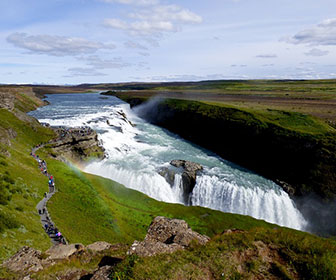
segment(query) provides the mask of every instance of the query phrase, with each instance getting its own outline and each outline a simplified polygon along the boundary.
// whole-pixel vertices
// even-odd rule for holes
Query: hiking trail
[[[47,209],[47,203],[50,198],[55,194],[56,190],[54,181],[55,179],[52,175],[48,173],[47,166],[46,162],[40,158],[36,153],[37,150],[44,147],[45,145],[44,143],[33,148],[31,154],[38,163],[40,169],[43,175],[47,176],[49,179],[49,192],[45,192],[43,199],[38,203],[36,207],[37,211],[40,216],[41,222],[43,228],[50,238],[54,245],[61,244],[67,244],[65,237],[60,233],[55,224],[51,219],[49,213]]]

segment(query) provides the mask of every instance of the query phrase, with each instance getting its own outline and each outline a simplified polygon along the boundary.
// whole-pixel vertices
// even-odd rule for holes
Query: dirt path
[[[55,224],[51,219],[47,209],[47,203],[49,199],[53,196],[56,191],[55,185],[54,183],[54,179],[51,174],[48,173],[47,166],[46,162],[40,158],[36,155],[36,151],[45,145],[40,145],[33,148],[31,154],[38,163],[39,168],[43,174],[49,178],[49,192],[44,194],[44,198],[37,204],[36,208],[39,214],[41,219],[41,223],[43,228],[50,238],[54,245],[61,244],[67,244],[65,237],[59,232]]]

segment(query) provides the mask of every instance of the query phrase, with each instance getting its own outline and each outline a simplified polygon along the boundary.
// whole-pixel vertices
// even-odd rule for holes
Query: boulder
[[[185,204],[190,204],[190,193],[192,193],[194,186],[195,188],[197,172],[203,170],[203,168],[200,164],[189,161],[183,160],[173,160],[169,163],[172,165],[179,168],[183,168],[182,178],[183,190],[183,196]]]
[[[110,249],[116,245],[113,245],[107,242],[103,241],[99,241],[97,242],[96,242],[92,244],[86,246],[86,249],[96,252],[99,252],[104,251]]]
[[[84,250],[85,249],[84,245],[80,244],[71,244],[67,245],[61,244],[59,244],[52,247],[45,252],[45,253],[50,256],[47,259],[48,261],[53,260],[67,259],[71,256],[76,253]]]
[[[107,266],[100,267],[93,275],[90,279],[91,280],[110,280],[109,275],[110,275],[112,271],[112,267],[107,265]]]
[[[10,270],[11,271],[18,273],[35,272],[39,271],[43,269],[42,262],[42,258],[41,251],[36,250],[27,246],[24,246],[14,255],[3,263],[3,266]]]
[[[203,245],[209,241],[209,237],[200,234],[191,230],[188,225],[184,220],[174,219],[170,219],[165,217],[157,216],[153,221],[148,230],[147,234],[143,242],[136,241],[134,242],[128,252],[130,254],[136,254],[140,256],[152,256],[158,254],[166,253],[170,253],[187,248],[193,240],[194,240],[200,244]]]

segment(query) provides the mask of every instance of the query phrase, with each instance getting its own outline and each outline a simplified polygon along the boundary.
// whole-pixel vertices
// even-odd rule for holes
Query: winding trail
[[[44,147],[46,145],[44,144],[37,146],[33,148],[31,154],[38,163],[40,169],[43,175],[47,176],[49,179],[52,178],[52,184],[49,183],[49,192],[44,194],[44,198],[37,204],[36,208],[40,216],[42,226],[54,245],[61,244],[68,244],[65,238],[58,230],[55,224],[51,219],[49,213],[47,209],[47,203],[50,198],[54,195],[56,191],[55,184],[53,183],[54,179],[51,174],[48,173],[47,169],[47,165],[45,161],[39,158],[39,156],[35,154],[37,150]]]

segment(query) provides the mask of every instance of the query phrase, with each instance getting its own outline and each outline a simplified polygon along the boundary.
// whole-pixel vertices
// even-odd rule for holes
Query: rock
[[[234,234],[245,233],[246,231],[238,229],[232,228],[234,229],[228,229],[223,231],[222,234],[225,235]]]
[[[58,245],[56,245],[47,250],[48,251],[44,252],[50,256],[47,258],[48,261],[53,260],[67,259],[74,254],[84,250],[85,249],[84,245],[80,244],[72,244],[68,245],[60,244]]]
[[[39,271],[43,269],[41,251],[36,250],[27,246],[24,246],[13,256],[4,262],[3,265],[5,267],[11,271],[18,273],[35,272]]]
[[[209,237],[200,234],[191,230],[188,225],[184,220],[174,219],[170,219],[165,217],[157,216],[153,221],[148,230],[147,234],[145,238],[142,242],[135,241],[132,245],[128,252],[130,254],[136,254],[140,256],[152,256],[158,254],[167,253],[171,253],[188,247],[190,243],[194,240],[203,245],[209,241]]]
[[[109,275],[111,274],[112,268],[112,267],[107,265],[107,266],[100,267],[93,275],[90,279],[91,280],[110,280]]]
[[[159,174],[166,179],[167,182],[172,186],[173,186],[175,180],[175,176],[176,172],[175,171],[170,169],[166,167],[161,167],[158,171]]]
[[[192,193],[194,186],[195,188],[197,172],[203,170],[203,167],[199,164],[190,161],[182,160],[174,160],[169,163],[172,165],[179,168],[183,168],[184,170],[182,174],[183,192],[183,196],[185,204],[190,204],[190,193]]]
[[[277,184],[291,197],[293,197],[294,196],[296,192],[294,187],[287,183],[283,181],[279,180],[275,180],[276,184]]]
[[[6,109],[10,111],[12,111],[14,108],[15,95],[9,91],[7,92],[0,92],[0,108],[2,109]]]
[[[107,242],[103,241],[99,241],[97,242],[96,242],[92,244],[86,246],[86,249],[96,252],[99,252],[110,249],[115,246]]]
[[[96,132],[88,128],[53,128],[57,134],[58,138],[50,143],[57,157],[61,159],[65,158],[69,160],[80,161],[84,160],[92,155],[92,154],[100,158],[104,158],[104,150],[101,146],[99,142],[98,137]]]

